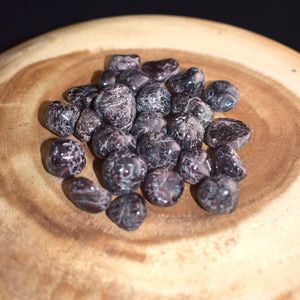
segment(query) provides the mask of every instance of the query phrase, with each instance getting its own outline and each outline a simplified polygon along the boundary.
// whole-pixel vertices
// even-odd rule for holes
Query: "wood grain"
[[[192,18],[148,15],[108,18],[75,25],[52,32],[25,43],[0,55],[0,126],[1,130],[0,153],[0,299],[300,299],[300,196],[300,133],[300,54],[267,38],[231,26]],[[45,128],[43,118],[50,101],[63,99],[62,94],[70,87],[97,81],[110,56],[116,53],[138,53],[144,61],[173,57],[179,60],[183,70],[193,65],[202,69],[208,81],[222,79],[232,81],[240,90],[240,103],[236,109],[223,115],[243,120],[254,131],[251,141],[239,151],[248,171],[247,177],[240,185],[241,190],[239,207],[232,215],[218,216],[205,212],[195,203],[187,184],[182,198],[175,207],[161,208],[148,205],[149,212],[145,223],[135,232],[125,232],[113,224],[104,213],[91,215],[79,210],[69,202],[64,193],[65,181],[55,178],[46,172],[44,165],[45,154],[50,144],[56,137]],[[95,182],[99,180],[99,164],[87,149],[87,165],[82,174]]]

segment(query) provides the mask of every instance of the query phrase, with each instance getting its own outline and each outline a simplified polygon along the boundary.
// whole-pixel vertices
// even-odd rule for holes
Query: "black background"
[[[83,1],[59,1],[55,0],[51,1],[21,0],[12,0],[3,5],[2,4],[0,22],[0,53],[22,42],[51,30],[83,21],[112,16],[135,14],[163,14],[188,16],[206,19],[225,23],[243,28],[260,34],[277,41],[297,51],[300,51],[300,14],[297,1],[293,0],[279,1],[263,1],[225,1],[190,1],[186,0],[158,1],[160,2],[143,0],[127,1],[100,0],[96,1],[87,0]]]

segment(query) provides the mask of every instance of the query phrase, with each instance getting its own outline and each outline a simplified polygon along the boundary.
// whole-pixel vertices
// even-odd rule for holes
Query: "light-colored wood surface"
[[[109,18],[78,24],[49,33],[25,43],[0,55],[0,244],[0,299],[220,299],[300,299],[300,131],[300,54],[260,35],[226,25],[192,18],[148,15]],[[236,109],[223,115],[243,120],[254,131],[251,141],[239,151],[249,174],[240,185],[241,190],[239,207],[232,215],[216,216],[201,210],[191,196],[187,185],[179,204],[169,208],[159,208],[148,205],[148,215],[144,224],[135,232],[125,232],[113,224],[104,213],[93,215],[80,211],[67,200],[62,189],[63,181],[48,174],[43,165],[44,155],[55,136],[43,126],[43,116],[50,101],[63,99],[61,94],[70,87],[95,81],[105,66],[110,55],[116,53],[138,53],[143,61],[174,57],[180,61],[182,69],[192,66],[201,67],[208,81],[222,79],[232,81],[240,90],[240,103]],[[97,166],[87,148],[87,166],[82,174],[97,182],[94,170]]]

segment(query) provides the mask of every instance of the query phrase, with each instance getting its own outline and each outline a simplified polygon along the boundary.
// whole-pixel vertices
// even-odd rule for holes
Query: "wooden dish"
[[[193,18],[157,15],[141,15],[106,18],[78,24],[51,32],[22,44],[0,55],[0,123],[1,127],[0,154],[0,299],[300,299],[300,178],[299,174],[300,142],[300,57],[299,53],[265,37],[228,25]],[[239,151],[248,171],[246,179],[240,183],[240,202],[236,211],[229,215],[214,215],[201,209],[190,195],[190,189],[187,184],[183,196],[175,207],[160,208],[149,205],[146,222],[135,232],[125,232],[112,223],[104,213],[93,215],[80,211],[66,197],[63,191],[63,180],[51,176],[44,168],[44,158],[50,144],[56,137],[44,127],[43,116],[50,101],[62,100],[62,94],[70,87],[97,81],[110,56],[116,53],[136,53],[141,56],[142,62],[171,57],[178,59],[183,69],[192,66],[201,67],[208,81],[222,79],[232,81],[240,89],[240,102],[236,109],[223,115],[243,120],[254,131],[251,141]],[[87,148],[87,165],[82,175],[96,182],[97,165]]]

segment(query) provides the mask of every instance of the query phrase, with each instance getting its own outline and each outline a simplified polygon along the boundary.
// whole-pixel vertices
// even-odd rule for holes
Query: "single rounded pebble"
[[[68,102],[75,105],[81,109],[86,108],[93,108],[93,103],[94,101],[97,97],[99,93],[99,88],[98,86],[94,84],[89,84],[91,85],[85,85],[71,88],[65,93],[65,97]]]
[[[47,128],[55,134],[60,137],[68,137],[74,134],[75,129],[75,125],[80,115],[80,111],[78,107],[74,105],[67,104],[59,101],[55,101],[50,104],[45,115],[45,123]]]
[[[133,70],[127,70],[122,72],[119,77],[119,83],[127,86],[131,88],[135,96],[136,95],[137,95],[140,90],[147,85],[153,83],[153,79],[151,77],[144,73],[136,69],[131,69]]]
[[[212,108],[206,103],[202,101],[199,97],[195,96],[190,96],[186,94],[177,94],[172,100],[172,112],[173,114],[184,113],[190,113],[194,115],[194,116],[198,118],[205,128],[213,121],[214,117],[214,112]]]
[[[145,196],[149,202],[150,202],[154,205],[162,207],[166,207],[171,206],[176,204],[180,198],[183,192],[184,188],[184,181],[180,175],[176,172],[170,170],[166,168],[161,169],[156,169],[152,171],[146,176],[145,181],[144,190]]]
[[[167,87],[162,83],[157,82],[153,84],[147,85],[140,91],[136,98],[137,110],[139,112],[143,112],[148,111],[160,113],[164,116],[168,115],[171,111],[171,95]]]
[[[102,72],[99,82],[99,89],[101,89],[109,85],[111,85],[115,84],[117,80],[117,76],[118,76],[113,70],[107,69]]]
[[[142,67],[142,71],[149,75],[156,81],[162,82],[166,82],[171,76],[176,74],[179,72],[180,68],[179,62],[175,59],[171,58],[167,58],[169,59],[164,59],[155,61],[151,61],[144,63]]]
[[[147,209],[146,202],[142,196],[136,193],[131,193],[119,197],[115,199],[107,210],[107,214],[110,219],[117,225],[122,229],[129,231],[133,231],[139,228],[145,220],[147,215]]]
[[[103,88],[101,92],[95,101],[95,109],[99,114],[103,115],[104,120],[111,125],[116,128],[117,128],[129,131],[131,129],[136,113],[136,102],[133,93],[130,88],[125,85],[121,84],[116,84],[112,85],[109,85]]]
[[[203,209],[212,213],[219,214],[228,214],[233,212],[236,208],[238,204],[239,198],[239,186],[237,182],[230,177],[223,175],[219,175],[208,178],[202,182],[198,188],[197,193],[197,201]]]
[[[101,115],[90,109],[83,109],[76,123],[74,135],[76,137],[80,140],[84,142],[89,142],[94,132],[97,127],[102,125],[103,123],[103,119]]]
[[[171,87],[172,91],[176,94],[180,93],[184,93],[189,95],[192,96],[196,96],[200,95],[203,90],[205,84],[205,80],[203,72],[198,68],[194,67],[192,67],[182,72],[170,77],[168,81]]]
[[[251,131],[249,127],[242,121],[230,118],[220,118],[213,121],[208,127],[206,133],[206,144],[212,148],[216,148],[222,145],[228,145],[232,146],[235,150],[239,150],[248,142],[251,137]]]
[[[97,184],[86,178],[82,177],[78,177],[73,180],[70,184],[68,190],[71,201],[80,209],[87,212],[92,213],[98,213],[106,210],[110,206],[112,197],[111,193]]]
[[[134,123],[131,131],[132,135],[136,138],[137,141],[145,134],[149,132],[153,132],[162,133],[166,135],[167,133],[168,125],[166,119],[164,119],[162,115],[158,113],[154,112],[143,112],[139,114]]]
[[[202,95],[203,101],[210,105],[213,110],[220,112],[226,112],[231,110],[236,107],[239,101],[239,92],[236,86],[227,81],[219,80],[211,83],[208,86],[204,91]]]
[[[182,150],[184,149],[201,148],[204,137],[205,128],[199,120],[194,115],[190,114],[179,114],[172,119],[170,127],[169,134],[180,146]]]
[[[136,146],[136,141],[134,137],[130,134],[126,132],[106,124],[100,127],[96,128],[92,138],[92,146],[96,156],[102,159],[106,157],[109,154],[115,151],[123,150],[124,149],[128,149],[135,152]]]
[[[137,149],[139,154],[142,159],[146,162],[148,170],[151,170],[157,168],[167,168],[172,169],[176,166],[181,149],[179,145],[172,137],[164,135],[163,133],[148,133],[144,134],[138,143]]]
[[[134,54],[115,54],[117,55],[112,55],[109,61],[108,68],[109,69],[113,71],[114,73],[119,74],[123,71],[131,69],[138,69],[140,65],[140,58],[138,55]]]
[[[57,177],[64,178],[70,177],[78,174],[83,170],[86,164],[85,151],[83,147],[77,142],[73,140],[69,139],[65,139],[61,138],[62,139],[58,139],[52,143],[46,156],[46,165],[49,173]]]
[[[183,151],[180,156],[179,161],[179,174],[181,175],[185,182],[194,185],[207,178],[211,176],[212,170],[212,161],[208,154],[205,150],[199,149],[189,149]]]
[[[213,164],[214,174],[217,175],[221,174],[226,175],[238,181],[243,180],[246,176],[246,169],[240,157],[236,151],[235,149],[228,145],[223,145],[218,148],[215,153]]]
[[[135,191],[140,186],[143,181],[147,171],[147,167],[144,161],[139,157],[135,154],[129,150],[122,150],[111,153],[104,162],[102,167],[103,177],[105,181],[106,187],[109,191],[116,195],[121,195],[130,193]]]

